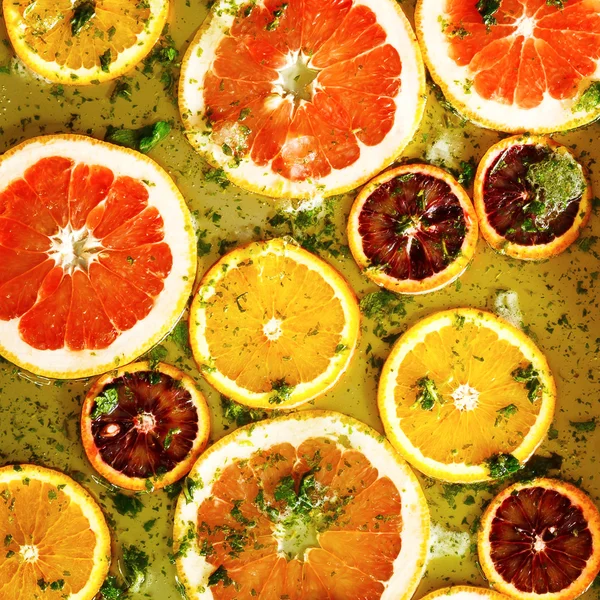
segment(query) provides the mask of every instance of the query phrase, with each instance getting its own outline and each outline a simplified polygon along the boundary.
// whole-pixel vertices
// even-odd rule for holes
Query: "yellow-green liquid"
[[[406,301],[406,314],[397,326],[385,326],[388,334],[398,333],[435,310],[467,305],[492,309],[498,290],[515,290],[529,332],[549,359],[558,385],[558,402],[552,440],[546,440],[537,453],[547,455],[554,451],[563,457],[562,469],[549,474],[578,482],[600,505],[600,310],[600,240],[585,251],[576,244],[560,256],[542,264],[524,263],[493,253],[481,239],[473,263],[457,284],[435,293]],[[64,88],[63,95],[17,62],[7,43],[0,45],[0,66],[10,65],[11,73],[0,75],[0,153],[26,139],[37,135],[71,131],[103,138],[107,125],[138,127],[161,119],[173,122],[172,135],[151,152],[151,157],[168,170],[196,214],[199,231],[207,230],[203,241],[212,244],[211,252],[198,260],[200,275],[218,258],[220,240],[242,243],[268,235],[290,232],[284,227],[275,228],[267,221],[288,204],[246,193],[232,185],[223,190],[217,184],[206,182],[202,173],[208,168],[185,141],[175,100],[163,91],[160,66],[152,77],[143,74],[141,67],[127,75],[134,91],[130,102],[123,98],[108,102],[115,82],[98,86]],[[90,381],[58,382],[43,380],[5,362],[0,365],[0,464],[34,462],[66,471],[79,478],[103,506],[113,532],[113,571],[118,572],[121,546],[133,544],[150,554],[151,565],[145,585],[129,598],[178,599],[174,567],[169,563],[174,503],[164,491],[139,495],[145,509],[134,518],[118,514],[112,501],[112,493],[87,463],[80,441],[78,413]],[[475,524],[491,494],[452,487],[422,477],[434,525],[431,560],[415,599],[433,589],[453,583],[485,584],[477,565]],[[479,129],[444,110],[430,93],[424,122],[402,159],[420,159],[453,168],[471,157],[478,161],[488,147],[502,136]],[[373,333],[377,323],[365,318],[359,348],[351,367],[337,387],[309,407],[331,409],[352,415],[381,431],[376,402],[377,367],[372,357],[387,357],[391,345]],[[208,11],[199,0],[175,0],[170,14],[170,32],[182,57],[191,38]],[[224,420],[219,395],[204,382],[194,364],[171,342],[164,343],[169,352],[166,361],[181,367],[197,380],[210,403],[212,423],[211,442],[221,438],[232,425]],[[596,162],[600,157],[598,124],[555,138],[573,148],[590,171],[594,187],[600,191]],[[358,270],[351,258],[320,252],[348,278],[359,298],[376,289]],[[345,222],[354,196],[335,199],[336,250],[345,244]],[[580,432],[569,423],[593,419],[599,420],[595,432]],[[600,236],[600,215],[594,214],[582,237]],[[600,597],[600,588],[594,587],[583,596],[587,600]],[[401,3],[411,17],[413,1]],[[8,38],[0,18],[0,39]]]

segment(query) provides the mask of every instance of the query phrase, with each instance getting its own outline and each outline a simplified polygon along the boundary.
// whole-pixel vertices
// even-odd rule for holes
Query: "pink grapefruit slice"
[[[32,139],[7,152],[0,161],[0,353],[12,362],[37,374],[58,378],[79,378],[101,373],[129,362],[156,344],[172,327],[183,311],[191,290],[196,268],[195,240],[189,212],[181,195],[168,175],[152,160],[133,151],[81,136],[65,135]]]

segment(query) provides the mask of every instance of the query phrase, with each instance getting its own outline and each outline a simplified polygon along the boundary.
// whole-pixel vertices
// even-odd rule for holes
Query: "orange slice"
[[[4,154],[0,160],[0,353],[15,364],[41,375],[59,378],[79,378],[101,373],[131,361],[149,349],[167,334],[182,313],[191,291],[196,268],[196,243],[190,214],[183,198],[168,175],[153,161],[137,152],[81,136],[63,135],[32,139]]]
[[[131,69],[147,55],[159,37],[168,17],[169,0],[80,0],[76,1],[66,0],[3,0],[3,9],[8,35],[17,54],[29,68],[49,80],[57,83],[81,85],[97,83],[118,77]]]
[[[289,408],[308,401],[324,393],[335,384],[347,368],[354,353],[359,333],[360,314],[356,297],[343,277],[329,264],[285,239],[274,239],[269,241],[253,243],[235,250],[225,256],[206,273],[191,306],[190,319],[190,342],[196,362],[207,381],[223,394],[246,405],[267,408]]]
[[[541,442],[550,425],[555,406],[555,385],[545,357],[529,338],[513,326],[489,313],[471,308],[440,311],[420,321],[406,332],[396,343],[383,368],[378,391],[379,410],[388,438],[403,456],[426,475],[453,482],[474,482],[502,476],[515,470],[530,457]]]
[[[109,569],[111,554],[110,537],[104,516],[95,501],[80,485],[62,473],[33,465],[16,465],[0,468],[0,529],[3,545],[0,555],[0,596],[4,600],[16,600],[41,598],[83,600],[92,600],[99,590]]]
[[[482,235],[495,250],[515,258],[526,260],[543,260],[561,253],[577,239],[590,218],[592,207],[592,190],[584,169],[566,147],[547,137],[535,136],[517,136],[505,139],[491,147],[484,156],[478,168],[474,186],[474,199]]]
[[[374,282],[396,292],[416,294],[436,291],[449,284],[462,274],[472,259],[477,244],[478,230],[475,212],[468,195],[450,174],[440,168],[423,164],[412,164],[393,169],[378,176],[363,188],[353,204],[348,221],[348,234],[350,249],[361,270]]]
[[[231,181],[251,191],[277,197],[329,196],[355,188],[392,162],[411,140],[422,118],[425,100],[424,70],[416,38],[399,4],[392,0],[269,0],[259,4],[245,0],[218,0],[187,51],[182,67],[179,94],[180,111],[191,143],[210,163],[223,169]]]
[[[147,362],[138,362],[110,372],[98,379],[88,392],[82,409],[81,424],[82,442],[87,455],[94,468],[112,484],[131,490],[148,490],[159,489],[171,484],[185,475],[206,446],[210,431],[210,417],[206,401],[193,379],[174,367],[161,363],[152,366]]]
[[[600,60],[600,8],[595,1],[547,0],[504,0],[500,2],[478,2],[471,0],[419,0],[416,11],[416,27],[426,63],[433,78],[440,86],[447,98],[458,111],[481,126],[508,132],[546,133],[574,128],[590,122],[600,115],[600,85],[598,81],[598,64]]]
[[[438,590],[437,590],[425,596],[422,600],[443,600],[447,599],[456,600],[482,600],[486,599],[493,600],[507,600],[508,597],[492,590],[468,586],[454,586]]]
[[[429,515],[425,498],[413,473],[382,436],[354,419],[327,411],[308,411],[243,427],[214,444],[196,463],[177,505],[174,532],[174,546],[178,572],[190,600],[248,598],[254,597],[296,600],[312,598],[410,600],[425,569],[429,532]]]
[[[506,489],[491,502],[482,518],[478,542],[479,559],[484,572],[491,585],[500,591],[519,600],[573,600],[585,592],[600,571],[600,513],[590,498],[577,487],[561,481],[549,479],[537,479],[529,482],[518,483]]]

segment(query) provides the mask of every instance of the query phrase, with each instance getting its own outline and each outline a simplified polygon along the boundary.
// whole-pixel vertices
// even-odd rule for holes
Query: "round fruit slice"
[[[445,599],[458,600],[483,600],[487,599],[492,600],[508,600],[508,597],[492,590],[468,586],[453,586],[450,587],[434,591],[423,598],[423,600]]]
[[[569,150],[548,137],[532,136],[518,136],[505,139],[491,147],[484,156],[478,168],[474,188],[475,206],[483,236],[493,248],[512,257],[527,260],[543,260],[561,253],[577,239],[590,218],[592,206],[592,191],[584,170]]]
[[[196,267],[196,244],[190,215],[184,200],[168,175],[152,160],[133,151],[81,136],[65,135],[37,138],[24,143],[4,154],[0,160],[0,353],[14,363],[37,374],[58,378],[79,378],[101,373],[131,361],[154,345],[167,334],[181,314],[190,295]]]
[[[426,164],[412,164],[393,169],[378,176],[364,187],[356,199],[350,213],[348,224],[349,245],[356,262],[371,280],[395,292],[415,294],[436,291],[452,282],[463,273],[474,255],[478,236],[477,220],[474,209],[464,189],[444,170]]]
[[[425,568],[429,534],[429,515],[426,501],[414,474],[383,437],[355,419],[327,411],[308,411],[243,427],[216,443],[199,459],[189,476],[185,493],[180,496],[175,515],[174,544],[178,572],[191,600],[259,597],[295,600],[315,598],[406,600],[412,597]]]
[[[130,0],[87,0],[77,1],[35,0],[3,0],[3,9],[8,35],[16,52],[23,62],[34,71],[49,80],[58,83],[75,85],[92,84],[113,79],[130,70],[146,56],[158,39],[168,17],[169,0],[146,0],[142,2],[134,2]]]
[[[547,479],[538,479],[528,482],[515,484],[498,495],[487,508],[482,518],[478,542],[479,559],[484,572],[491,585],[500,591],[519,600],[572,600],[583,594],[600,571],[600,513],[589,497],[578,488],[562,481]]]
[[[415,15],[417,32],[429,71],[448,99],[458,111],[479,125],[502,131],[544,133],[569,129],[591,122],[600,115],[598,68],[600,57],[600,7],[593,1],[569,1],[518,0],[479,2],[471,0],[419,0]]]
[[[83,405],[81,421],[82,442],[87,455],[94,468],[112,484],[131,490],[159,489],[171,484],[185,475],[206,446],[210,431],[210,417],[206,401],[191,378],[176,368],[162,363],[153,366],[147,362],[138,362],[102,376],[90,389]]]
[[[390,441],[408,461],[428,476],[455,482],[475,482],[499,477],[515,471],[531,456],[546,434],[553,416],[555,401],[555,384],[545,357],[529,338],[513,326],[489,313],[477,309],[463,308],[436,313],[418,322],[398,340],[384,366],[379,384],[378,401],[381,418]]]
[[[0,556],[0,596],[4,600],[32,599],[46,597],[54,599],[91,600],[96,596],[108,572],[111,555],[110,535],[104,516],[93,498],[77,483],[62,473],[33,465],[16,465],[0,468],[0,530],[4,544]]]
[[[286,239],[274,239],[269,241],[253,243],[237,249],[223,257],[205,274],[191,307],[190,324],[190,341],[195,359],[203,375],[222,394],[249,406],[268,408],[290,408],[315,398],[333,387],[348,366],[355,350],[360,328],[360,313],[355,295],[343,277],[329,264]]]
[[[393,0],[269,0],[259,3],[243,0],[218,0],[187,51],[182,67],[179,92],[180,109],[190,142],[215,166],[222,168],[234,183],[252,191],[275,197],[302,198],[337,194],[355,188],[392,162],[411,140],[423,116],[425,93],[424,68],[414,33],[400,6]]]

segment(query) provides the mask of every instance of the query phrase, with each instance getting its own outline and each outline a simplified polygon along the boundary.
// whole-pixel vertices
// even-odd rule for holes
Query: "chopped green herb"
[[[233,401],[222,395],[221,396],[221,406],[223,410],[223,415],[226,420],[231,423],[234,423],[238,426],[242,426],[252,422],[263,420],[268,416],[266,412],[256,409],[249,408]]]
[[[230,182],[227,178],[223,169],[221,168],[213,168],[204,172],[204,177],[206,181],[217,183],[222,189],[226,189],[230,184]]]
[[[163,345],[158,345],[153,348],[147,353],[147,357],[149,364],[149,368],[154,371],[157,367],[160,362],[164,361],[168,354],[167,350]]]
[[[173,437],[181,433],[182,429],[178,427],[176,428],[170,428],[166,436],[165,437],[163,444],[164,449],[168,451],[171,446],[173,441]]]
[[[297,501],[297,495],[295,489],[295,479],[291,476],[287,476],[281,479],[274,491],[274,496],[276,501],[284,503],[291,508],[293,508]]]
[[[187,320],[180,320],[174,328],[168,337],[168,340],[172,341],[183,353],[187,357],[191,357],[191,349],[189,345],[189,325]]]
[[[95,2],[92,0],[85,0],[85,1],[75,6],[72,17],[70,21],[71,29],[71,33],[73,37],[77,36],[85,25],[95,16]]]
[[[496,419],[495,424],[496,427],[500,425],[504,421],[518,412],[518,408],[515,404],[511,404],[497,410],[498,416]]]
[[[441,405],[443,404],[443,400],[437,389],[435,382],[427,376],[421,378],[415,383],[418,390],[416,400],[412,407],[413,408],[419,407],[423,410],[431,411],[436,404]]]
[[[587,421],[578,422],[570,421],[570,425],[578,432],[591,432],[595,431],[596,427],[596,419],[594,418]]]
[[[116,83],[110,96],[110,102],[112,103],[116,102],[117,98],[122,98],[131,102],[132,94],[132,89],[131,85],[127,82],[123,80],[118,80]]]
[[[221,581],[225,587],[227,587],[233,584],[233,580],[229,577],[226,569],[221,565],[209,576],[208,581],[208,586],[210,587],[216,585]]]
[[[484,24],[488,26],[495,25],[497,24],[496,18],[494,16],[500,6],[501,0],[478,0],[476,7],[483,19]]]
[[[515,381],[525,384],[525,387],[528,392],[528,399],[533,403],[538,397],[542,389],[538,371],[534,369],[532,364],[530,363],[525,367],[519,367],[511,373],[512,376]]]
[[[101,70],[104,72],[108,73],[110,65],[112,62],[111,50],[107,49],[100,57]]]
[[[118,406],[118,391],[114,388],[108,388],[96,397],[93,411],[90,416],[92,420],[94,420],[105,414],[109,414]]]
[[[149,563],[149,556],[144,552],[133,546],[123,546],[123,557],[125,568],[125,575],[129,585],[128,592],[139,592],[141,587],[145,580]]]
[[[476,166],[473,159],[468,160],[470,161],[460,161],[460,172],[458,176],[458,181],[462,186],[466,187],[470,186],[475,176]]]
[[[112,576],[108,576],[101,588],[100,593],[103,600],[125,600],[125,592],[123,588],[118,585],[116,577],[111,575]]]
[[[116,128],[111,125],[108,127],[105,136],[105,141],[146,153],[150,151],[166,137],[170,132],[171,128],[170,124],[165,121],[159,121],[154,124],[137,129]]]
[[[144,506],[139,497],[126,495],[120,492],[117,492],[112,495],[112,501],[118,513],[125,516],[134,517],[141,512]]]
[[[515,473],[521,468],[520,461],[511,454],[498,454],[485,461],[489,471],[490,476],[495,479],[503,478]]]
[[[581,111],[589,112],[599,107],[600,105],[600,81],[593,81],[583,93],[579,100],[572,108],[573,112],[583,112]]]
[[[269,403],[274,404],[279,404],[288,400],[289,400],[294,389],[294,386],[291,386],[286,383],[285,379],[280,379],[272,383],[272,390],[276,393],[269,399]]]

